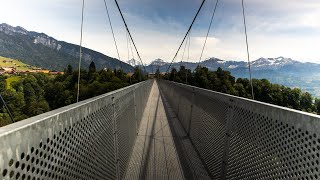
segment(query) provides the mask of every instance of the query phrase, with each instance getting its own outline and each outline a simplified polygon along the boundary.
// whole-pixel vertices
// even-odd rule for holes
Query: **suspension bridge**
[[[127,87],[58,109],[0,128],[0,179],[7,179],[143,179],[268,179],[319,179],[320,163],[320,117],[315,115],[282,107],[177,83],[163,80],[150,79]],[[178,51],[188,36],[192,23],[181,44]],[[126,27],[130,38],[135,48],[134,42],[127,26]]]

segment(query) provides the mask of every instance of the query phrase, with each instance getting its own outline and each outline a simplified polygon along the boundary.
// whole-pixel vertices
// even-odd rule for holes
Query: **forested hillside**
[[[0,92],[10,111],[15,121],[18,121],[24,119],[61,107],[71,104],[76,102],[77,91],[78,71],[74,71],[70,65],[65,70],[64,75],[58,75],[54,76],[42,73],[34,73],[18,76],[19,78],[8,86],[6,80],[9,76],[0,75]],[[142,74],[140,69],[136,67],[133,75],[129,76],[121,70],[101,70],[97,71],[94,63],[92,62],[87,70],[81,70],[80,93],[80,100],[82,100],[115,90],[146,79]],[[11,123],[10,117],[2,101],[0,104],[0,127]],[[10,76],[11,78],[15,76]]]
[[[183,65],[178,72],[174,67],[171,72],[165,75],[164,78],[173,81],[181,83],[185,83],[202,88],[208,89],[216,91],[233,95],[247,98],[251,98],[251,90],[250,81],[246,78],[240,78],[236,79],[229,71],[223,71],[220,67],[215,71],[211,71],[207,69],[209,68],[198,66],[193,73],[190,69],[186,69]],[[312,113],[316,113],[320,114],[320,99],[313,97],[310,93],[301,91],[301,89],[297,88],[290,88],[282,85],[270,83],[267,79],[252,79],[255,100],[273,104],[285,107],[287,107]],[[157,76],[160,76],[160,72],[157,70]]]

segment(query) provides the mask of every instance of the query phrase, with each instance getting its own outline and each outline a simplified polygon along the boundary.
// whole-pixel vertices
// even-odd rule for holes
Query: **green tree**
[[[89,66],[89,73],[95,73],[96,71],[96,67],[94,62],[92,61]]]
[[[316,112],[319,114],[320,114],[320,99],[318,98],[316,98],[315,101]]]
[[[197,69],[196,67],[194,76],[195,80],[195,85],[199,87],[204,88],[210,89],[210,84],[208,78],[208,68],[199,66],[197,66]]]
[[[66,70],[65,71],[65,75],[68,76],[72,74],[73,70],[72,66],[70,65],[68,65]],[[91,64],[90,63],[90,65],[91,65]]]
[[[8,89],[2,93],[3,98],[7,105],[7,106],[11,113],[15,121],[18,121],[23,119],[27,117],[23,114],[23,109],[24,109],[26,104],[25,101],[24,96],[22,92],[16,92],[16,91],[12,89]],[[2,107],[3,109],[2,112],[7,112],[4,108],[5,107]],[[8,115],[7,117],[10,119],[10,118]],[[2,106],[2,101],[1,104]]]
[[[144,79],[143,76],[141,69],[139,67],[135,67],[134,72],[134,73],[131,78],[132,78],[132,83],[136,83],[142,81]]]
[[[95,63],[92,61],[89,66],[88,77],[88,82],[94,81],[95,77],[96,69]]]
[[[302,110],[304,110],[310,112],[312,111],[312,101],[313,99],[311,94],[307,92],[303,92],[305,93],[302,93],[301,97],[301,101],[300,102]]]
[[[236,91],[236,93],[234,95],[242,97],[247,97],[247,93],[243,85],[244,84],[239,83],[235,83],[234,86],[234,87]]]
[[[283,87],[283,95],[282,93],[283,98],[284,102],[283,100],[284,105],[283,106],[289,107],[294,109],[301,110],[300,101],[301,97],[301,93],[302,93],[300,89],[299,88],[295,88],[291,90],[291,89],[287,87]]]
[[[169,80],[171,81],[175,81],[176,75],[177,75],[177,71],[176,68],[173,67],[171,70],[171,72],[169,76]]]
[[[4,92],[5,91],[7,87],[6,86],[6,77],[2,75],[0,75],[0,92]]]

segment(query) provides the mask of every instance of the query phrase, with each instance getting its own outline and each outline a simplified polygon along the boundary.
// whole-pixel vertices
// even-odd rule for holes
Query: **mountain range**
[[[59,41],[45,34],[27,30],[20,26],[14,27],[4,23],[0,24],[0,56],[16,59],[28,64],[53,70],[62,70],[70,64],[75,68],[78,67],[80,51],[80,47],[77,45],[69,43],[63,41]],[[84,47],[82,50],[83,55],[82,62],[82,68],[88,68],[89,64],[93,61],[98,69],[107,68],[111,68],[111,69],[123,67],[124,71],[134,71],[132,66],[117,59],[110,57],[98,52]]]
[[[27,30],[20,26],[14,27],[4,23],[0,25],[0,56],[19,60],[24,63],[35,66],[53,70],[64,70],[69,64],[76,68],[78,67],[79,55],[79,46],[77,45],[58,40],[45,34]],[[252,77],[259,79],[265,78],[274,83],[282,84],[291,87],[298,87],[303,90],[311,92],[315,96],[320,97],[320,64],[307,62],[301,62],[290,58],[280,57],[275,58],[260,58],[251,62]],[[126,63],[93,50],[86,48],[82,48],[83,55],[82,68],[87,68],[92,61],[95,62],[97,69],[108,68],[113,69],[123,67],[124,71],[132,72],[134,66],[141,66],[140,62],[134,59],[130,60]],[[227,61],[214,57],[200,62],[200,65],[214,71],[219,67],[229,71],[237,78],[249,78],[248,67],[248,63],[244,61]],[[158,58],[145,67],[148,73],[155,73],[158,67],[161,72],[166,72],[170,63]],[[187,68],[193,70],[197,67],[198,63],[184,61],[173,63],[171,67],[179,69],[182,64]]]
[[[270,58],[264,58],[262,57],[258,59],[251,62],[252,77],[258,79],[267,79],[273,83],[281,84],[287,86],[294,88],[294,87],[298,87],[305,91],[307,91],[320,98],[320,64],[308,62],[303,62],[289,58],[284,57]],[[223,69],[231,72],[231,74],[237,78],[249,78],[248,63],[244,61],[227,61],[217,58],[210,58],[201,62],[200,65],[206,67],[210,70],[215,71],[219,66]],[[160,72],[166,72],[170,64],[170,63],[165,61],[161,59],[156,59],[146,66],[146,70],[151,73],[155,73],[159,67]],[[182,61],[174,63],[170,66],[179,70],[181,64],[182,65],[189,69],[194,70],[199,64],[199,63],[189,62]]]
[[[264,58],[262,57],[258,59],[251,62],[251,69],[254,71],[276,71],[281,72],[285,71],[287,73],[309,73],[307,74],[314,73],[318,73],[320,69],[320,64],[308,62],[302,62],[288,58],[283,57],[271,58]],[[243,70],[248,70],[248,63],[244,61],[227,61],[216,58],[210,58],[199,63],[189,62],[181,61],[183,62],[175,62],[170,66],[179,69],[181,65],[185,66],[189,69],[193,70],[199,65],[206,67],[210,70],[216,70],[219,66],[225,70],[231,71],[236,73]],[[149,64],[146,68],[148,72],[151,72],[159,67],[160,72],[166,72],[168,67],[169,67],[170,63],[165,61],[161,59],[156,59]],[[133,58],[130,63],[134,62]]]

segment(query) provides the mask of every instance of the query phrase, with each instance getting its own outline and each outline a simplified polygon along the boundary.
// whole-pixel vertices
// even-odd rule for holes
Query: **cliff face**
[[[63,70],[69,64],[76,68],[78,65],[80,50],[79,46],[65,42],[57,40],[43,33],[39,33],[27,30],[21,27],[13,27],[7,24],[0,24],[0,55],[6,57],[18,59],[25,63],[50,69],[59,70]],[[82,51],[83,54],[82,67],[87,68],[92,61],[95,62],[97,69],[107,68],[111,68],[111,69],[123,67],[124,70],[128,72],[133,71],[133,67],[126,63],[122,62],[117,59],[113,58],[87,48],[83,48]]]
[[[34,37],[34,43],[37,44],[41,44],[55,50],[59,51],[62,47],[62,46],[63,45],[59,44],[58,43],[55,39],[49,38],[48,37],[48,36],[41,35],[39,36]]]

